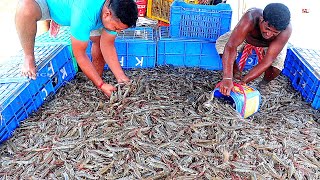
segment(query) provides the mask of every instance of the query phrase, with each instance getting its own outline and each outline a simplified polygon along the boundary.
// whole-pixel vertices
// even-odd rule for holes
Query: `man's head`
[[[269,26],[275,27],[274,28],[278,31],[282,31],[286,29],[290,22],[290,12],[288,7],[283,4],[279,3],[271,3],[267,5],[263,11],[263,17],[264,21],[268,22]]]
[[[106,0],[106,1],[103,8],[102,9],[102,22],[105,28],[109,30],[116,31],[125,29],[131,27],[135,26],[138,18],[138,12],[136,3],[132,0]]]

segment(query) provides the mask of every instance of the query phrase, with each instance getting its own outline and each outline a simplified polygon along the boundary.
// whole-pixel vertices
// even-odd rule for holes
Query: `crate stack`
[[[119,61],[121,62],[121,66],[125,69],[138,68],[151,68],[155,67],[156,59],[156,41],[154,29],[151,27],[135,27],[137,28],[128,29],[119,33],[115,41],[115,45],[117,52]]]
[[[199,39],[199,40],[195,39],[181,38],[171,38],[169,34],[169,27],[160,27],[159,32],[159,37],[157,53],[157,66],[167,65],[171,65],[181,67],[185,66],[186,67],[195,67],[212,70],[218,70],[222,69],[222,63],[219,59],[220,57],[216,50],[214,42]]]
[[[156,37],[156,33],[154,27],[137,27],[133,28],[130,28],[123,31],[119,32],[115,40],[115,46],[118,57],[120,64],[123,69],[142,68],[151,68],[155,67],[156,61],[156,50],[157,46]],[[90,59],[92,60],[91,51],[87,52]],[[104,68],[106,70],[110,68],[106,64]]]
[[[289,78],[294,89],[301,93],[302,96],[305,101],[311,104],[312,107],[316,109],[320,109],[320,63],[319,64],[320,56],[320,50],[307,49],[295,47],[288,48],[288,50],[283,71],[281,72]]]
[[[215,47],[215,42],[218,37],[230,30],[232,11],[230,5],[223,3],[215,6],[207,5],[188,4],[182,1],[175,1],[171,4],[170,11],[170,23],[169,27],[160,27],[159,32],[158,50],[157,53],[158,58],[157,65],[166,65],[168,64],[176,66],[196,67],[213,70],[222,70],[222,63]]]
[[[72,58],[70,48],[67,42],[70,38],[70,36],[66,37],[64,29],[61,30],[57,38],[52,38],[46,33],[36,38],[36,44],[34,49],[35,55],[35,60],[37,68],[37,77],[35,81],[22,76],[21,73],[21,69],[24,58],[22,50],[15,55],[6,60],[3,64],[0,64],[0,139],[0,143],[6,140],[12,136],[14,131],[20,124],[24,120],[39,108],[48,98],[56,93],[59,88],[72,79],[73,79],[76,73],[75,65]]]
[[[219,36],[229,31],[231,24],[232,10],[230,4],[221,3],[217,5],[198,5],[198,1],[190,1],[186,0],[182,1],[164,0],[149,0],[148,5],[147,16],[153,19],[168,23],[170,23],[168,27],[160,27],[158,35],[157,65],[164,65],[168,64],[176,66],[196,67],[214,70],[222,70],[222,63],[220,57],[217,52],[215,47],[215,43]],[[244,70],[250,69],[257,64],[258,61],[257,56],[254,51],[248,58]],[[236,60],[239,61],[241,56],[240,52]]]

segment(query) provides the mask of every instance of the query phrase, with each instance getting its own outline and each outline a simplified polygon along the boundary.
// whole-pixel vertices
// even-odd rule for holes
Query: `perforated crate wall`
[[[0,143],[10,137],[15,129],[19,126],[20,122],[21,121],[28,117],[29,114],[36,110],[36,107],[33,100],[33,96],[37,93],[32,91],[32,89],[28,88],[30,82],[18,82],[12,83],[0,84],[0,114],[1,112],[0,121]]]
[[[215,41],[221,35],[229,31],[230,30],[232,13],[231,7],[229,4],[221,3],[217,5],[200,5],[188,4],[184,2],[174,1],[171,6],[170,13],[170,35],[172,38],[183,37],[201,39]]]
[[[169,65],[189,67],[195,67],[214,70],[222,70],[222,63],[220,58],[215,47],[215,43],[210,41],[200,40],[181,38],[170,38],[169,33],[169,27],[161,27],[159,33],[159,37],[157,55],[157,65]]]
[[[298,68],[294,66],[296,65],[294,64],[297,64],[299,60],[297,56],[292,52],[292,48],[288,48],[286,58],[284,64],[284,69],[282,71],[283,74],[289,78],[291,82],[292,82],[294,78]]]
[[[319,98],[320,90],[320,70],[319,65],[320,55],[320,51],[316,50],[306,49],[293,47],[288,50],[288,52],[285,63],[285,67],[283,71],[282,70],[283,74],[287,76],[291,81],[292,85],[296,90],[300,92],[305,101],[310,103],[316,109],[320,108],[319,102],[318,104]]]
[[[156,61],[156,36],[153,28],[149,27],[137,27],[135,28],[130,28],[120,32],[117,36],[115,43],[115,47],[118,55],[118,59],[122,68],[126,69],[137,68],[150,68],[155,67]],[[108,69],[108,66],[106,64],[105,69]]]

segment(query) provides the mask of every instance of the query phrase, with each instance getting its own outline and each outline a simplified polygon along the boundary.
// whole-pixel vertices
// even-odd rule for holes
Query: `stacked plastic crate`
[[[219,61],[220,57],[216,50],[215,43],[210,41],[193,39],[183,38],[170,38],[169,33],[169,27],[161,27],[159,30],[159,37],[157,53],[157,65],[168,65],[168,64],[176,66],[195,67],[213,70],[218,70],[222,69],[222,64],[220,60]]]
[[[305,101],[311,104],[314,109],[320,109],[320,66],[319,62],[320,58],[320,50],[306,49],[293,47],[288,49],[288,52],[285,63],[285,67],[282,72],[285,75],[291,80],[292,85],[296,90],[300,92]]]
[[[22,50],[15,55],[11,57],[2,64],[0,66],[0,114],[1,112],[0,121],[0,143],[11,137],[14,131],[20,124],[20,122],[27,118],[30,114],[38,109],[45,101],[48,97],[55,94],[58,89],[75,76],[76,70],[75,70],[69,46],[58,39],[53,39],[50,42],[48,34],[45,34],[36,39],[36,45],[34,49],[37,69],[37,76],[35,81],[21,76],[21,67],[23,63],[23,54]],[[61,37],[65,38],[65,34]]]
[[[132,28],[119,32],[115,41],[115,45],[119,60],[121,65],[124,69],[139,68],[150,68],[155,67],[156,61],[156,50],[157,46],[155,34],[153,27],[135,27],[137,28]]]
[[[215,70],[222,70],[222,63],[215,47],[215,42],[218,37],[230,30],[232,11],[230,5],[222,3],[214,6],[208,5],[202,5],[190,4],[180,1],[175,1],[171,4],[170,15],[170,24],[169,28],[160,28],[158,46],[158,53],[157,51],[158,58],[157,65],[163,65],[170,64],[176,66],[196,67]]]
[[[156,39],[156,35],[153,27],[136,27],[134,28],[130,28],[119,32],[115,40],[115,46],[118,57],[119,62],[123,69],[142,68],[150,68],[155,67],[156,61],[156,50],[157,46]],[[88,55],[91,59],[91,52],[87,52]],[[105,65],[105,69],[109,69],[107,65]]]

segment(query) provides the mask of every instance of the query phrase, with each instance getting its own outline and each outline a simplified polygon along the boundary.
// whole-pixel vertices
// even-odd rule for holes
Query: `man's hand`
[[[101,89],[106,96],[111,97],[112,92],[118,90],[113,86],[109,84],[105,83],[101,86]]]
[[[34,80],[36,79],[36,68],[34,60],[35,59],[29,58],[28,59],[26,58],[22,67],[22,71],[21,69],[22,72],[21,72],[23,76],[25,76]]]
[[[118,84],[126,84],[130,82],[130,79],[125,75],[124,75],[120,77],[116,77]]]
[[[220,88],[220,92],[224,95],[226,96],[230,96],[230,92],[233,91],[234,91],[234,87],[232,79],[227,78],[225,79],[224,79],[220,82],[218,87]]]

